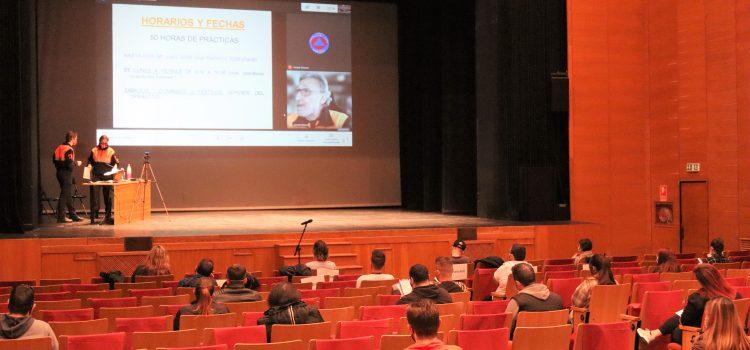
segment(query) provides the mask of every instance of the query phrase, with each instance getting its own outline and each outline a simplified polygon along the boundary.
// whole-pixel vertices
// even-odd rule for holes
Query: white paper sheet
[[[92,167],[90,164],[83,169],[83,179],[86,180],[91,180],[91,173]]]
[[[399,291],[401,295],[406,295],[411,293],[412,291],[412,287],[409,279],[400,279],[398,283],[394,284],[393,288]]]
[[[116,164],[115,164],[112,169],[108,172],[102,175],[107,176],[114,175],[120,171],[117,166]]]
[[[453,267],[452,280],[463,280],[467,279],[468,271],[468,264],[453,264]]]

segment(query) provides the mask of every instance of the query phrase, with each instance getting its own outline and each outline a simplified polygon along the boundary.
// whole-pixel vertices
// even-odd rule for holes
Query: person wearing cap
[[[467,264],[473,262],[470,258],[463,255],[463,254],[466,249],[467,245],[465,241],[461,240],[454,240],[451,251],[451,260],[453,264]]]

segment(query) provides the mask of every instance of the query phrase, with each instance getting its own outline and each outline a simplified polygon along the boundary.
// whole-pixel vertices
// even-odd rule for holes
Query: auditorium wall
[[[570,163],[572,220],[591,222],[589,235],[595,240],[595,248],[614,254],[641,254],[661,248],[679,249],[679,180],[707,180],[709,196],[709,237],[724,237],[729,249],[738,249],[740,238],[750,237],[750,141],[750,48],[750,7],[745,0],[670,0],[658,1],[568,0],[568,26],[570,93]],[[668,200],[674,202],[675,225],[659,226],[654,223],[654,202],[659,200],[659,185],[668,185]],[[688,161],[701,163],[700,173],[687,173],[685,168]]]

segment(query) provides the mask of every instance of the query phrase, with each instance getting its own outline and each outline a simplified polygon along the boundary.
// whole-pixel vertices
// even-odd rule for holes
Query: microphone
[[[313,222],[313,219],[309,219],[305,221],[300,224],[301,225],[305,225],[309,224]]]

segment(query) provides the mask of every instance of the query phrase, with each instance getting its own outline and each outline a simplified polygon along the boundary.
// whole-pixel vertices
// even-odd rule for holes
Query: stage
[[[91,225],[87,219],[82,222],[65,224],[45,223],[22,237],[56,238],[91,237],[123,237],[142,236],[165,237],[215,235],[236,235],[282,233],[295,233],[301,230],[300,223],[308,219],[315,220],[307,227],[309,232],[355,231],[443,228],[508,226],[523,226],[540,224],[535,223],[495,220],[463,215],[454,215],[408,211],[392,208],[380,208],[376,209],[319,209],[273,210],[219,211],[187,212],[171,212],[168,217],[165,213],[153,213],[150,220],[117,226],[101,225]],[[560,225],[566,222],[550,222],[549,225]],[[46,216],[45,221],[51,221],[50,216]]]

